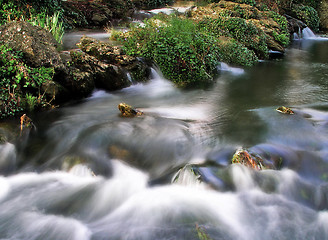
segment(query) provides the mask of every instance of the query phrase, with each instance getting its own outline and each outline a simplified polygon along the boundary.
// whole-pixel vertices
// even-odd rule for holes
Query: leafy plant
[[[64,22],[60,21],[61,16],[61,12],[55,12],[52,17],[43,13],[36,15],[35,16],[31,14],[30,18],[28,21],[33,25],[39,26],[49,31],[54,37],[59,44],[60,42],[61,44],[64,33],[64,28],[63,23]]]
[[[278,31],[273,30],[273,36],[275,40],[282,44],[282,46],[287,47],[290,41],[288,27],[288,23],[287,18],[273,11],[269,11],[268,10],[267,15],[280,25]]]
[[[42,84],[52,79],[54,72],[53,68],[49,68],[43,67],[35,68],[28,66],[24,63],[22,53],[15,51],[6,45],[0,45],[0,99],[1,103],[0,112],[0,118],[4,118],[10,116],[14,116],[25,109],[31,110],[31,106],[42,105],[46,100],[42,94],[41,96],[41,88]],[[25,97],[22,96],[25,91]],[[37,98],[38,102],[34,102]]]
[[[221,16],[214,19],[209,18],[205,19],[199,23],[199,27],[205,30],[214,34],[233,38],[234,39],[245,46],[249,49],[254,51],[260,58],[268,58],[268,48],[266,42],[266,36],[264,32],[256,27],[251,23],[245,22],[247,21],[243,19],[238,17],[225,17]]]
[[[118,36],[124,45],[124,48],[127,54],[141,56],[154,61],[158,64],[165,76],[181,87],[202,86],[209,84],[212,80],[213,71],[218,63],[219,59],[219,49],[217,39],[213,36],[197,31],[196,25],[191,20],[185,19],[181,19],[177,17],[163,17],[146,21],[144,26],[138,26],[132,27],[131,31],[124,35]]]
[[[38,100],[38,98],[29,93],[26,93],[25,97],[26,103],[26,109],[31,112],[32,111],[34,110],[37,104]]]
[[[293,10],[298,18],[304,22],[314,31],[318,31],[319,29],[320,19],[317,12],[313,7],[304,5],[295,5],[293,8]]]
[[[62,20],[62,11],[60,7],[60,0],[56,1],[50,0],[45,1],[29,0],[22,1],[14,0],[6,2],[1,2],[4,0],[0,0],[0,25],[4,24],[9,21],[20,20],[27,21],[34,25],[37,25],[48,30],[60,44],[64,33],[64,28]]]
[[[257,59],[253,51],[249,50],[241,44],[230,38],[228,42],[219,38],[221,36],[199,26],[191,20],[174,16],[158,16],[158,17],[145,21],[144,25],[138,26],[133,26],[129,32],[113,34],[114,36],[123,43],[126,53],[130,55],[141,56],[154,61],[160,68],[165,76],[181,87],[199,87],[206,86],[213,82],[213,78],[216,72],[216,67],[220,61],[228,61],[226,62],[246,66],[252,66]]]

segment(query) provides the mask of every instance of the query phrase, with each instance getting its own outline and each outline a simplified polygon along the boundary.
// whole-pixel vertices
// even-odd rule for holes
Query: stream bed
[[[221,71],[214,86],[204,90],[181,90],[160,75],[160,70],[153,69],[152,80],[144,84],[137,84],[116,92],[97,90],[87,99],[70,105],[34,116],[36,129],[23,134],[17,142],[0,144],[0,239],[15,240],[113,240],[213,239],[218,240],[319,240],[328,239],[328,45],[328,40],[316,38],[296,41],[287,49],[284,59],[260,62],[252,68],[241,69],[222,64]],[[239,148],[246,148],[268,161],[279,162],[279,168],[257,171],[238,164],[231,164],[232,155]],[[144,112],[143,116],[132,118],[121,118],[117,106],[122,101]],[[293,109],[294,115],[281,114],[274,109],[280,106],[287,106]]]

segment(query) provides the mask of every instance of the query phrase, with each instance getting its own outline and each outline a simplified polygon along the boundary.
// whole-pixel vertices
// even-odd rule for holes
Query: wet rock
[[[248,151],[244,149],[238,149],[235,153],[232,158],[232,163],[234,164],[238,163],[246,166],[257,170],[261,170],[264,168],[263,164],[263,160],[258,156],[256,156]]]
[[[21,132],[25,129],[36,129],[36,128],[31,118],[30,118],[25,114],[23,114],[20,118],[20,126]]]
[[[131,107],[131,106],[125,103],[120,103],[118,106],[119,111],[120,109],[121,115],[121,116],[126,117],[132,117],[139,116],[143,115],[143,112],[140,111]]]
[[[299,34],[303,29],[307,27],[307,25],[305,23],[298,19],[294,18],[293,17],[286,14],[283,16],[285,16],[288,22],[288,28],[290,33],[292,34],[294,33]]]
[[[288,107],[282,106],[280,107],[279,107],[275,110],[278,112],[285,114],[290,114],[290,115],[294,114],[294,111]]]
[[[63,161],[62,164],[62,170],[66,171],[72,174],[83,177],[88,177],[95,176],[94,172],[91,169],[88,165],[88,162],[84,159],[78,156],[66,156]]]

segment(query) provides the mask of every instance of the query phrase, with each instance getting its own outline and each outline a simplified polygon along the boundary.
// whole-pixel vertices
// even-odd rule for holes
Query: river
[[[205,239],[226,240],[323,240],[328,238],[328,41],[321,39],[296,40],[287,50],[284,59],[259,62],[255,67],[245,69],[233,68],[224,64],[220,65],[221,72],[213,87],[203,90],[181,90],[162,77],[159,70],[153,69],[152,81],[145,84],[137,84],[116,92],[95,91],[89,98],[33,117],[37,129],[23,134],[17,142],[0,145],[0,163],[2,175],[0,179],[0,239],[16,240],[69,240],[119,240]],[[254,170],[238,164],[230,164],[233,153],[242,147],[259,155],[267,162],[279,162],[277,169]],[[121,118],[117,106],[121,101],[143,110],[144,115],[134,118]],[[280,114],[274,109],[283,105],[293,108],[295,115]]]

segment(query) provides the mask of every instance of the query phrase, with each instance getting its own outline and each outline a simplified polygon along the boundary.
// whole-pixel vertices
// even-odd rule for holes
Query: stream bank
[[[38,43],[38,35],[29,32],[43,31],[35,27],[33,30],[25,24],[23,31],[19,23],[11,22],[11,34],[21,38],[14,41],[7,41],[13,36],[3,35],[1,42],[5,46],[7,55],[3,56],[5,63],[10,57],[20,59],[21,64],[8,69],[14,69],[8,73],[8,82],[4,88],[2,100],[5,104],[1,116],[6,117],[29,110],[40,109],[57,106],[71,100],[83,98],[90,95],[94,88],[102,88],[109,91],[121,89],[139,81],[148,81],[151,63],[159,65],[165,76],[180,86],[205,85],[212,82],[217,71],[217,67],[222,61],[231,64],[251,66],[259,59],[266,59],[270,52],[283,52],[293,31],[300,30],[306,26],[299,23],[287,29],[287,20],[275,12],[270,12],[269,18],[266,10],[260,10],[252,4],[237,3],[229,1],[222,1],[206,6],[192,7],[184,13],[191,20],[200,26],[206,28],[201,34],[197,33],[202,43],[193,44],[180,42],[176,47],[180,44],[186,51],[173,49],[166,49],[156,61],[153,56],[142,53],[138,49],[144,42],[140,40],[131,38],[136,46],[131,45],[129,50],[125,44],[123,50],[106,43],[97,42],[97,47],[102,46],[103,50],[108,52],[101,56],[117,51],[119,62],[116,57],[100,58],[99,54],[94,55],[91,51],[78,50],[57,52],[58,46],[49,36],[44,42],[49,43],[46,48],[42,45],[32,48],[27,46],[29,42]],[[124,2],[118,1],[115,7],[123,9],[126,14],[131,15],[136,9],[131,1]],[[17,77],[20,68],[25,68],[29,71],[39,71],[41,75],[35,80],[29,79],[27,74],[21,76],[22,80]],[[33,49],[47,49],[47,55],[38,55]],[[85,3],[97,7],[94,2],[85,2],[81,1],[79,7],[85,7]],[[98,7],[111,7],[104,0]],[[90,7],[90,11],[85,11],[85,14],[100,12]],[[72,1],[66,1],[62,4],[72,4],[77,7],[77,3]],[[219,47],[214,51],[205,50],[210,46]],[[28,58],[29,54],[35,55],[35,63]],[[174,72],[178,74],[179,81],[173,80]],[[187,51],[188,45],[198,50]],[[43,56],[56,57],[55,61],[48,59]],[[8,88],[7,84],[15,86],[15,90]],[[159,45],[150,48],[154,53]],[[191,56],[195,56],[194,61],[190,66]],[[204,79],[204,83],[199,84],[197,79]],[[2,31],[6,32],[6,25],[2,25]],[[31,40],[25,41],[28,35]],[[206,49],[202,52],[197,52],[200,49]],[[157,4],[165,4],[162,0]],[[167,54],[175,54],[172,58]],[[35,70],[36,66],[43,69]],[[237,30],[243,29],[242,34]],[[168,40],[169,36],[162,36]],[[22,51],[22,56],[17,54]],[[224,30],[222,26],[228,26]],[[42,63],[38,63],[41,59],[43,59]],[[264,6],[262,1],[260,7]],[[169,67],[164,65],[170,63]],[[88,42],[95,42],[95,39]],[[242,57],[237,57],[243,53]],[[110,16],[115,17],[112,13]]]

